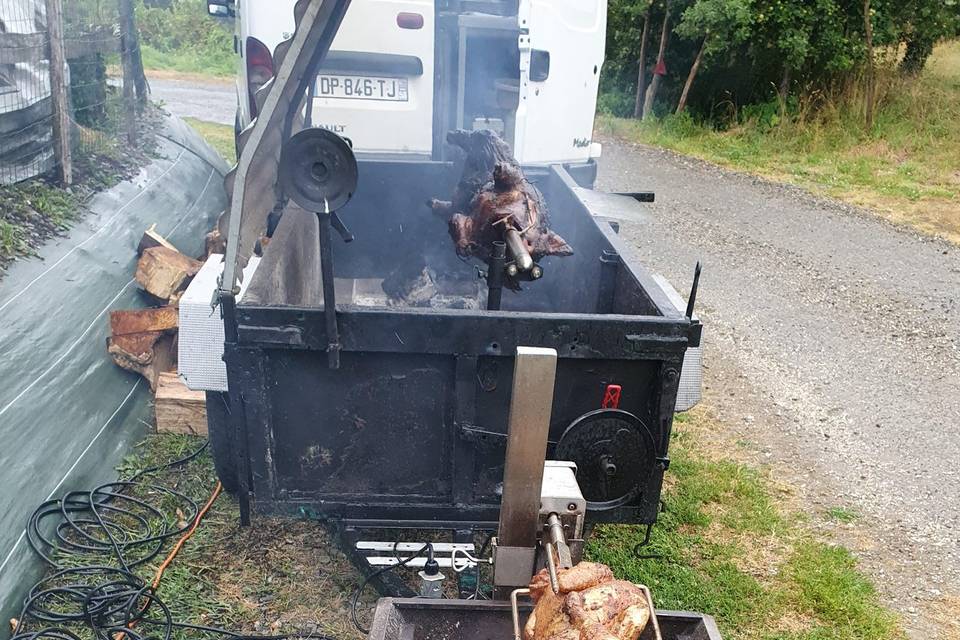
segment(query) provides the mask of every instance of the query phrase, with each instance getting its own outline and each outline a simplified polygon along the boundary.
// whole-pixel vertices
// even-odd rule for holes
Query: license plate
[[[324,98],[393,101],[405,102],[409,100],[408,79],[370,76],[320,75],[317,80],[316,96]]]

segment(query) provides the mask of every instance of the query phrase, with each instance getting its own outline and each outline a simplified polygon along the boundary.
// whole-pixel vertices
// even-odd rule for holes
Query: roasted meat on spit
[[[497,241],[517,242],[535,261],[547,255],[564,256],[572,255],[573,251],[567,242],[549,228],[546,206],[539,190],[526,180],[518,163],[513,157],[508,145],[493,132],[485,130],[469,132],[459,130],[448,133],[448,142],[466,151],[466,159],[462,176],[451,201],[432,200],[428,203],[436,213],[449,217],[449,230],[459,256],[486,259],[490,254],[492,242]]]
[[[530,594],[536,606],[524,628],[524,640],[637,640],[649,621],[651,613],[644,591],[632,583],[615,579],[608,566],[596,563],[582,562],[569,569],[561,569],[557,572],[559,592],[554,594],[546,568],[533,577],[530,587]]]

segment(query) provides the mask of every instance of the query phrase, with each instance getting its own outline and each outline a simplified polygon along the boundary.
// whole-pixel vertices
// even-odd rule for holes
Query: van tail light
[[[248,37],[246,44],[246,65],[251,118],[255,118],[259,115],[255,97],[258,90],[274,77],[274,64],[271,52],[267,46],[256,38]]]
[[[424,25],[424,19],[423,14],[407,12],[402,12],[397,14],[397,25],[403,29],[421,29]]]

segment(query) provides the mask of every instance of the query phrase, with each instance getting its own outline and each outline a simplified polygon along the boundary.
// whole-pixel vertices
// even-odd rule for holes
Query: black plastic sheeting
[[[153,421],[147,382],[114,366],[106,351],[110,310],[143,306],[143,300],[133,279],[136,266],[136,248],[144,230],[152,223],[185,254],[201,255],[205,236],[227,204],[222,179],[228,168],[222,159],[183,122],[170,118],[159,140],[158,157],[135,178],[96,196],[90,204],[91,212],[63,238],[46,244],[39,257],[15,262],[0,283],[0,610],[3,621],[18,613],[25,592],[44,570],[24,539],[24,528],[31,512],[43,501],[73,489],[87,489],[116,478],[115,468],[132,445],[145,435]]]

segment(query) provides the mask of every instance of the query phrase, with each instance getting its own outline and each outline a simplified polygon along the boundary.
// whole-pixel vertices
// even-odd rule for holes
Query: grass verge
[[[218,124],[192,118],[185,118],[185,121],[191,126],[231,165],[236,163],[236,156],[235,135],[233,127],[226,125]]]
[[[922,76],[912,81],[890,79],[881,100],[873,131],[865,131],[859,95],[822,106],[817,117],[779,121],[775,111],[760,114],[729,130],[719,131],[683,116],[674,116],[648,123],[602,116],[598,121],[599,131],[635,141],[667,148],[726,166],[801,186],[861,206],[869,207],[893,222],[911,225],[924,232],[938,234],[960,244],[960,41],[939,46]]]
[[[778,491],[761,473],[743,465],[715,457],[698,447],[698,433],[710,419],[701,410],[677,418],[671,445],[672,461],[664,494],[664,508],[647,547],[635,550],[644,533],[633,526],[601,526],[587,544],[589,558],[609,564],[621,577],[650,585],[659,607],[713,613],[726,640],[888,640],[903,637],[897,618],[883,607],[874,586],[858,571],[856,561],[847,549],[816,537],[804,527],[804,515],[790,512],[778,498]]]
[[[200,51],[189,48],[171,51],[162,51],[147,44],[142,44],[142,56],[144,67],[147,71],[154,70],[171,71],[198,76],[205,76],[219,78],[227,78],[237,75],[237,59],[231,50],[219,51]]]

